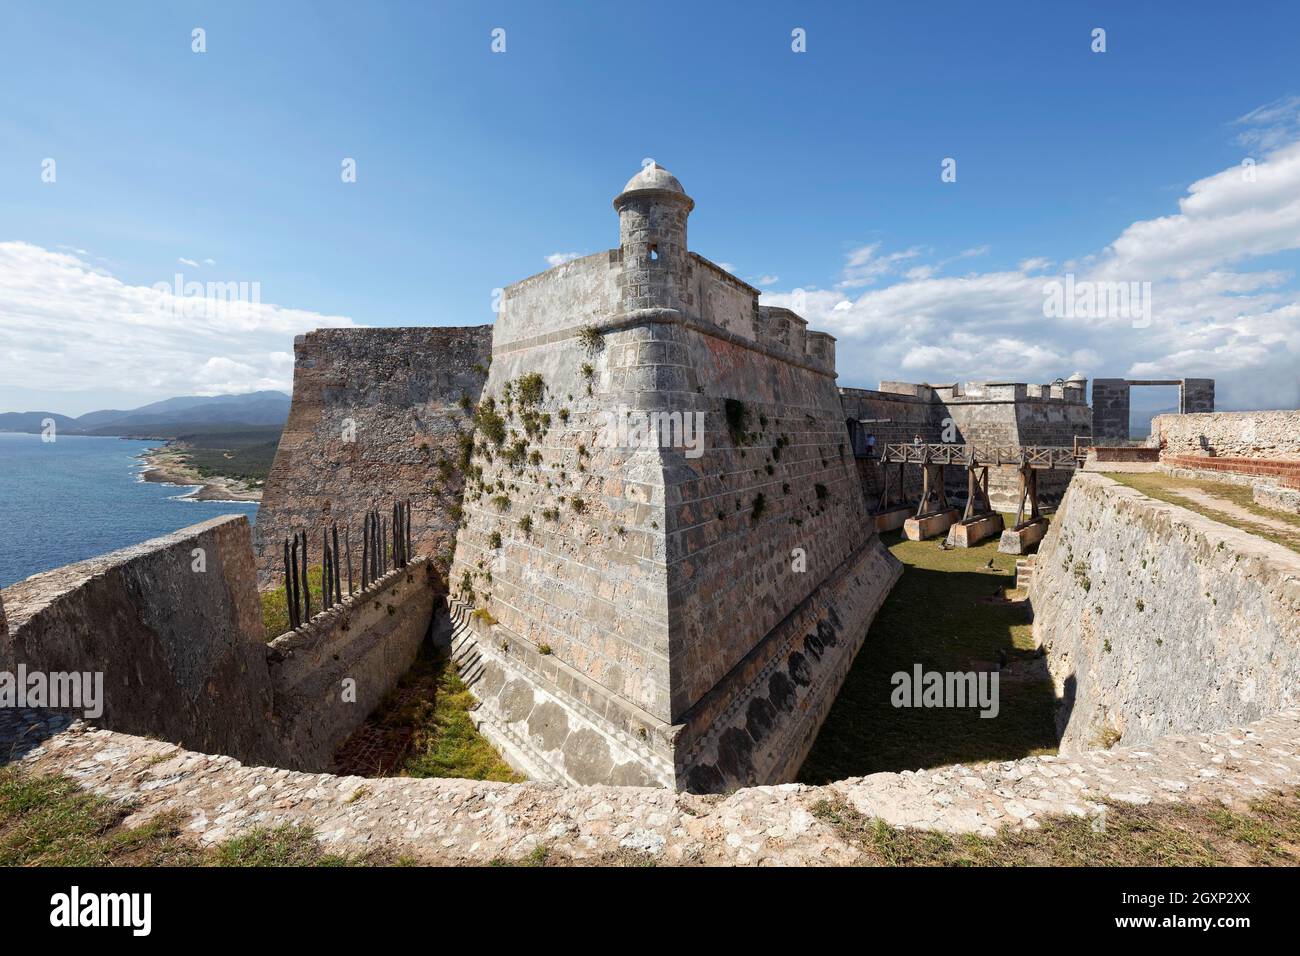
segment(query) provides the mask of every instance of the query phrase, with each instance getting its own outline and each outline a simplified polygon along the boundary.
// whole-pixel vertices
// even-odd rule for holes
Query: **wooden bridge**
[[[875,514],[881,516],[911,508],[905,497],[904,468],[910,465],[922,468],[921,495],[911,521],[927,523],[930,528],[946,530],[953,523],[937,520],[950,513],[956,518],[955,509],[950,508],[946,495],[945,468],[963,467],[967,474],[967,499],[960,523],[973,524],[995,516],[988,494],[988,468],[996,466],[1011,466],[1019,469],[1020,487],[1014,531],[1018,532],[1041,521],[1037,475],[1042,471],[1074,470],[1080,467],[1087,450],[1087,440],[1076,440],[1073,446],[1034,446],[973,443],[892,443],[868,449],[857,457],[878,462],[882,471],[882,488]],[[896,465],[897,482],[891,481],[891,465]]]

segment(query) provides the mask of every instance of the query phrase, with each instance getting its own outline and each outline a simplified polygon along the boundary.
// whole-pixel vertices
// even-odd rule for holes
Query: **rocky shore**
[[[139,456],[146,466],[142,473],[142,480],[185,487],[200,486],[195,491],[183,497],[199,501],[231,501],[260,502],[262,494],[260,487],[242,479],[215,475],[201,476],[189,461],[184,444],[167,444],[147,450]]]

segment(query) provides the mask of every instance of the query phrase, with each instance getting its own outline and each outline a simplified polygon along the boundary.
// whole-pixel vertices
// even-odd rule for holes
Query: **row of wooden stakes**
[[[406,567],[414,557],[411,524],[411,506],[409,501],[393,503],[390,516],[375,508],[364,513],[361,544],[360,590],[364,590],[392,569]],[[341,539],[338,523],[334,522],[321,530],[321,584],[322,610],[343,602],[345,580],[347,596],[355,593],[349,528],[344,526]],[[299,531],[284,540],[284,583],[290,627],[295,629],[312,617],[312,598],[309,577],[310,557],[307,531]]]

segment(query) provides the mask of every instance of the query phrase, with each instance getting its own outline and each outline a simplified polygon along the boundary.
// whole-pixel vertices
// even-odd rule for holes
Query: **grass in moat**
[[[30,774],[13,767],[0,767],[0,867],[37,866],[336,866],[387,863],[381,855],[343,856],[326,852],[315,839],[310,828],[289,826],[256,830],[208,849],[201,849],[191,840],[182,838],[179,816],[162,816],[142,825],[128,826],[125,822],[131,808],[84,791],[63,776]]]
[[[1015,556],[997,553],[997,536],[973,548],[942,550],[939,538],[915,543],[902,539],[901,532],[889,532],[881,538],[904,566],[903,575],[882,606],[798,776],[800,782],[817,784],[884,771],[897,771],[1055,753],[1055,699],[1050,679],[1011,679],[1011,675],[1028,669],[1035,653],[1026,603],[1005,598],[1014,583]],[[892,675],[921,664],[925,671],[968,671],[991,666],[1003,651],[1011,668],[1000,676],[998,716],[982,719],[977,708],[895,708],[891,703]],[[1009,528],[1014,516],[1003,515]]]
[[[386,732],[411,729],[411,744],[404,762],[394,772],[399,775],[422,777],[452,777],[513,782],[524,779],[508,766],[488,741],[476,729],[468,714],[476,702],[449,662],[436,658],[426,641],[418,659],[366,722],[371,727]],[[268,642],[289,630],[288,607],[282,586],[260,593],[266,637]],[[322,608],[322,569],[317,566],[308,570],[314,614]]]
[[[1300,516],[1262,507],[1254,503],[1250,486],[1215,481],[1181,478],[1158,472],[1144,473],[1105,473],[1107,477],[1130,487],[1152,498],[1183,507],[1219,522],[1300,552]],[[1226,500],[1251,513],[1272,523],[1280,522],[1294,528],[1294,533],[1287,533],[1265,524],[1250,521],[1179,493],[1188,490],[1215,496]]]
[[[426,643],[416,662],[369,720],[383,727],[407,727],[413,731],[409,751],[395,775],[417,777],[448,777],[507,782],[518,782],[524,779],[505,762],[495,748],[476,729],[468,713],[477,703],[450,662],[435,655]]]
[[[823,800],[812,808],[813,814],[863,851],[862,865],[895,866],[1287,866],[1300,865],[1300,790],[1253,801],[1243,809],[1230,809],[1216,803],[1177,805],[1107,805],[1102,827],[1095,818],[1052,817],[1045,820],[1038,831],[1000,830],[996,836],[956,835],[892,828],[877,819],[866,818],[846,805]]]

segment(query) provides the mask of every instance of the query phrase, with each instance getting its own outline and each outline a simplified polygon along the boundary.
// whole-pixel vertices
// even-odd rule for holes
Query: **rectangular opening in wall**
[[[650,261],[657,261],[659,257],[658,255],[657,244],[653,243],[649,245],[648,252]]]

